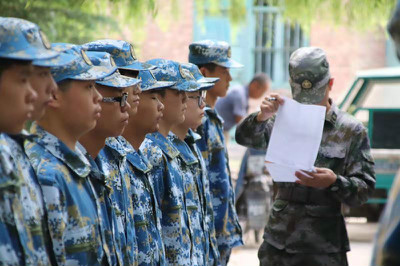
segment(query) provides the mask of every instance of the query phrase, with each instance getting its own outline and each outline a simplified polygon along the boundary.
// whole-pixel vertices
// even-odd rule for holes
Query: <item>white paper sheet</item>
[[[291,99],[284,97],[284,104],[280,106],[277,112],[273,129],[271,134],[265,159],[267,168],[275,182],[295,182],[297,179],[294,174],[296,170],[312,170],[317,157],[322,135],[326,111],[326,107],[322,106],[301,104]]]

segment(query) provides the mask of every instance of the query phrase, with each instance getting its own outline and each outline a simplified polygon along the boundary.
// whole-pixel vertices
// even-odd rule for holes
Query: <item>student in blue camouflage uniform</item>
[[[204,220],[205,221],[204,209],[202,205],[203,194],[201,188],[202,184],[198,177],[198,160],[184,140],[189,128],[184,125],[187,120],[187,115],[191,116],[192,113],[188,114],[188,109],[185,114],[185,120],[180,124],[173,126],[167,137],[175,146],[179,152],[178,160],[184,181],[186,209],[187,207],[192,233],[193,255],[193,265],[206,265],[210,262],[209,257],[209,241],[208,232],[205,232]],[[187,92],[188,99],[199,96],[199,90],[212,88],[213,84],[211,83],[198,83],[199,87],[194,91]],[[183,71],[187,71],[188,75],[185,75],[185,79],[195,83],[196,80],[188,69],[183,68]],[[190,113],[193,110],[189,110]]]
[[[136,110],[131,109],[129,112],[130,116],[128,125],[122,137],[116,138],[127,151],[127,160],[130,172],[131,180],[131,190],[134,209],[134,214],[136,237],[138,244],[138,266],[162,266],[166,265],[165,250],[161,235],[161,210],[157,201],[153,185],[149,178],[149,173],[152,169],[152,165],[142,153],[139,149],[140,145],[144,141],[146,134],[158,131],[158,124],[161,117],[164,106],[159,100],[158,89],[171,87],[175,82],[159,82],[155,79],[150,70],[140,70],[138,78],[142,80],[141,87],[140,102]],[[136,97],[129,97],[128,102],[134,102]]]
[[[114,191],[113,196],[114,207],[119,215],[120,225],[126,228],[126,252],[131,261],[133,257],[135,265],[139,263],[137,236],[135,230],[134,211],[134,207],[131,195],[131,173],[128,167],[127,160],[128,150],[114,137],[106,139],[106,146],[103,148],[98,156],[104,167],[104,172],[110,180]],[[110,53],[120,72],[129,77],[135,77],[139,70],[147,69],[152,66],[141,63],[137,59],[132,45],[125,41],[105,39],[92,42],[85,44],[84,47],[90,51],[101,51]],[[139,95],[141,91],[139,86],[131,86],[128,90],[129,103],[131,107],[128,113],[136,113],[139,102]],[[121,239],[125,236],[121,233]]]
[[[0,144],[0,232],[1,237],[0,246],[0,265],[49,265],[50,261],[45,242],[45,228],[42,195],[35,176],[30,166],[22,147],[25,134],[20,134],[24,123],[28,119],[35,119],[40,117],[36,114],[43,111],[44,106],[38,106],[48,99],[48,95],[43,96],[44,88],[30,81],[39,79],[50,87],[49,92],[55,88],[51,75],[44,77],[39,77],[37,67],[30,66],[33,59],[39,65],[45,65],[44,72],[49,73],[47,66],[53,57],[58,59],[52,61],[56,64],[62,64],[65,58],[60,58],[58,53],[51,50],[47,40],[37,25],[25,20],[13,18],[0,18],[0,40],[1,44],[0,51],[0,73],[2,80],[0,87]],[[35,85],[32,89],[31,85]]]
[[[321,143],[315,164],[316,168],[315,172],[295,172],[298,179],[295,183],[276,182],[278,190],[264,234],[264,241],[259,250],[258,255],[261,265],[307,265],[340,266],[347,265],[346,253],[349,249],[349,242],[343,217],[341,213],[341,203],[351,206],[361,205],[366,202],[374,189],[375,182],[374,163],[370,153],[369,139],[365,127],[347,113],[341,112],[328,96],[333,84],[333,80],[330,75],[328,62],[324,51],[316,47],[303,47],[293,52],[290,58],[289,67],[290,83],[294,99],[300,103],[321,105],[327,108]],[[263,101],[260,107],[260,111],[249,115],[238,127],[236,133],[236,139],[239,144],[253,148],[266,149],[274,122],[274,114],[285,101],[277,94],[272,94]],[[272,101],[270,96],[275,97]]]
[[[199,212],[201,227],[200,235],[204,235],[203,253],[204,265],[217,265],[219,258],[219,254],[215,234],[213,211],[209,187],[209,182],[206,169],[200,166],[205,166],[204,161],[201,155],[201,152],[197,152],[197,147],[193,138],[194,134],[200,139],[200,136],[192,131],[197,129],[201,124],[202,118],[204,117],[205,97],[207,89],[211,89],[214,84],[220,78],[205,78],[200,72],[197,66],[190,63],[182,64],[183,68],[189,70],[194,78],[201,86],[198,91],[191,92],[187,92],[188,99],[187,104],[187,109],[184,122],[174,127],[170,134],[171,140],[177,147],[181,154],[182,169],[190,169],[191,175],[187,175],[188,177],[193,176],[192,182],[195,186],[193,190],[187,189],[194,196],[198,196],[198,200],[196,197],[192,198],[197,205]],[[188,186],[192,185],[189,181]]]
[[[167,261],[167,265],[198,265],[192,253],[194,248],[192,240],[195,237],[192,230],[190,218],[185,199],[185,182],[179,164],[179,151],[167,137],[171,128],[175,125],[183,122],[186,108],[186,96],[185,92],[195,89],[199,86],[196,82],[190,81],[186,81],[184,77],[187,73],[183,71],[179,63],[170,60],[154,59],[147,62],[158,67],[153,72],[158,81],[172,81],[177,83],[173,86],[160,91],[161,96],[160,99],[165,107],[162,118],[159,122],[159,132],[148,134],[142,144],[140,150],[149,160],[153,167],[149,174],[150,178],[153,183],[158,205],[160,206],[162,213],[162,235]]]
[[[213,203],[216,235],[220,254],[220,260],[219,264],[223,266],[227,264],[232,248],[243,245],[242,238],[242,231],[239,223],[234,204],[234,191],[232,186],[231,175],[229,167],[229,161],[223,133],[222,119],[218,114],[214,108],[217,98],[225,96],[229,87],[229,83],[232,79],[229,72],[229,68],[241,67],[242,65],[231,59],[231,47],[225,42],[218,42],[206,40],[190,44],[189,49],[189,62],[197,65],[202,73],[205,77],[216,77],[220,78],[213,88],[207,92],[205,114],[202,124],[197,131],[202,137],[197,143],[206,162],[210,184],[210,189]]]
[[[76,147],[76,143],[81,136],[93,129],[100,114],[101,109],[99,102],[102,98],[94,86],[94,80],[105,77],[112,73],[104,67],[93,66],[86,53],[76,45],[66,52],[74,56],[73,60],[64,66],[52,67],[51,72],[57,84],[59,89],[53,93],[53,98],[48,104],[45,115],[37,123],[33,123],[31,133],[37,135],[33,141],[25,140],[25,149],[37,176],[43,193],[52,248],[57,265],[103,265],[107,263],[106,251],[103,247],[103,243],[97,206],[95,192],[88,178],[91,171],[90,164],[85,157]]]
[[[377,233],[375,239],[371,263],[371,266],[383,266],[400,265],[400,256],[399,252],[400,248],[400,219],[399,215],[400,211],[400,177],[399,172],[393,184],[384,210],[381,217]],[[400,1],[397,1],[397,4],[393,14],[388,24],[387,28],[395,44],[398,58],[400,58]]]
[[[101,80],[96,80],[96,87],[102,96],[101,108],[102,106],[101,116],[97,123],[95,128],[80,138],[80,143],[84,146],[87,157],[98,174],[96,175],[91,175],[91,180],[97,193],[102,213],[102,232],[104,233],[109,252],[110,260],[110,265],[132,265],[136,264],[137,258],[136,245],[132,245],[132,250],[127,250],[125,235],[126,230],[125,226],[118,226],[120,222],[115,210],[113,207],[113,199],[119,197],[113,194],[119,191],[110,181],[113,181],[101,171],[103,169],[112,168],[106,165],[110,162],[103,161],[98,158],[98,154],[105,145],[105,142],[108,137],[116,137],[121,135],[128,121],[129,116],[128,111],[131,107],[127,101],[129,88],[138,84],[140,80],[133,78],[122,76],[117,69],[115,64],[109,53],[103,52],[93,52],[89,51],[87,54],[95,66],[105,66],[113,70],[114,73]]]

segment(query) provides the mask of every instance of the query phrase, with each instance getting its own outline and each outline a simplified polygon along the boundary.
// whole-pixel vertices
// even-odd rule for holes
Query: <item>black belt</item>
[[[339,202],[330,195],[329,191],[317,189],[306,187],[279,187],[277,194],[276,199],[286,200],[292,202],[304,204],[321,205],[337,205]]]

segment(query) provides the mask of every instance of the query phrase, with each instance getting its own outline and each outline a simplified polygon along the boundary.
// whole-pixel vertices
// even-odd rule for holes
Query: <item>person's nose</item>
[[[103,97],[95,87],[94,99],[94,103],[100,103],[102,101]]]
[[[35,102],[37,100],[38,96],[37,92],[34,90],[30,84],[28,84],[27,91],[26,99],[26,103],[30,104]]]

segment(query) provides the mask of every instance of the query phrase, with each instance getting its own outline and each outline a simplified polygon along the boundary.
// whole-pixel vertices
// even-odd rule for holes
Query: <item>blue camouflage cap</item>
[[[204,77],[197,66],[197,65],[190,63],[182,63],[181,66],[185,69],[189,70],[194,77],[198,83],[216,83],[221,78],[215,77]]]
[[[144,70],[139,72],[138,78],[142,80],[141,86],[141,90],[144,91],[159,89],[169,88],[176,84],[176,82],[172,81],[157,81],[157,80],[152,72],[152,70]]]
[[[59,53],[60,54],[56,57],[48,59],[44,59],[34,60],[32,63],[33,65],[43,67],[55,67],[64,65],[69,63],[74,59],[74,55],[72,55],[68,53],[63,52],[77,45],[66,43],[52,43],[51,45],[51,49]],[[79,54],[78,51],[77,54]]]
[[[57,47],[65,53],[75,56],[73,60],[67,64],[51,68],[51,72],[55,81],[58,82],[68,79],[77,80],[94,80],[101,79],[108,76],[112,74],[115,70],[102,66],[94,66],[84,50],[79,45],[63,44],[58,44],[53,46],[57,49]]]
[[[104,78],[96,80],[96,83],[102,85],[110,87],[118,88],[120,89],[136,85],[141,82],[139,79],[129,77],[121,75],[118,70],[114,61],[110,54],[106,52],[98,52],[88,51],[87,54],[89,58],[92,62],[94,66],[103,66],[109,69],[114,72],[112,74]]]
[[[183,68],[180,63],[171,60],[161,59],[153,59],[146,62],[157,67],[152,71],[155,77],[159,81],[172,81],[177,83],[169,88],[181,91],[196,91],[200,89],[201,85],[198,83],[189,70]]]
[[[231,49],[230,45],[226,42],[222,41],[202,40],[203,41],[194,42],[189,45],[189,62],[198,65],[212,63],[228,68],[239,68],[244,66],[231,58]]]
[[[36,24],[23,19],[7,17],[0,17],[0,58],[5,58],[19,60],[25,60],[32,61],[38,59],[46,59],[56,57],[59,53],[52,50],[49,42],[46,36]]]
[[[83,48],[89,51],[95,51],[108,52],[113,58],[118,68],[123,69],[138,71],[148,69],[153,69],[154,66],[140,62],[137,59],[133,46],[128,42],[122,40],[102,39],[104,40],[99,40],[87,43],[83,45],[82,44]]]
[[[321,102],[325,96],[326,90],[326,86],[328,83],[330,78],[329,65],[324,50],[316,47],[303,47],[294,51],[290,57],[289,62],[289,82],[291,87],[293,99],[301,103],[314,104]]]

